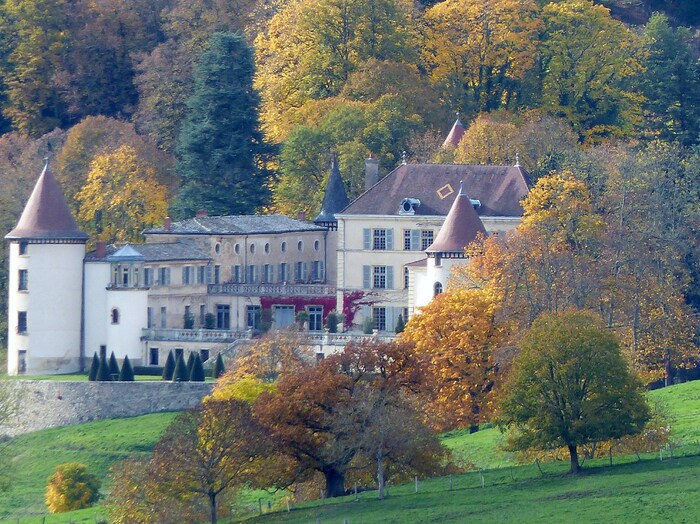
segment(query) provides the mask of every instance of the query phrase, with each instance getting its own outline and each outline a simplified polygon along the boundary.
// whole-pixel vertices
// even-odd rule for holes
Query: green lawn
[[[462,460],[483,469],[484,487],[481,487],[481,471],[453,477],[451,491],[449,478],[421,480],[417,495],[414,485],[392,486],[388,500],[376,501],[374,492],[361,493],[359,503],[348,497],[322,503],[318,501],[295,507],[288,514],[285,507],[273,507],[273,513],[252,520],[261,523],[299,523],[332,522],[341,524],[345,518],[349,523],[496,522],[516,520],[524,522],[623,522],[700,521],[700,505],[695,502],[700,495],[700,380],[648,393],[650,400],[667,412],[675,446],[676,459],[659,461],[658,453],[645,455],[640,463],[635,456],[614,457],[615,467],[609,467],[606,460],[587,461],[585,474],[579,478],[565,475],[569,463],[560,462],[543,464],[544,477],[534,465],[515,466],[511,455],[498,449],[503,437],[491,427],[470,435],[467,430],[444,435],[444,442]],[[45,513],[43,495],[47,478],[58,464],[70,461],[81,461],[105,478],[110,464],[133,453],[148,453],[175,413],[96,422],[36,432],[12,440],[8,452],[12,460],[10,492],[0,493],[0,523],[40,524]],[[94,524],[102,514],[99,508],[46,517],[46,524]],[[246,492],[237,506],[248,513],[257,511],[259,497],[263,497],[264,509],[269,497],[261,492]]]

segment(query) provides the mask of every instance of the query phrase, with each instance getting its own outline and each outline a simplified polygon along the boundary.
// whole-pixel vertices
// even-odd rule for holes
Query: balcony
[[[333,333],[328,333],[310,332],[306,334],[311,342],[322,346],[325,345],[339,346],[343,347],[351,343],[360,343],[365,341],[369,341],[383,343],[390,343],[396,340],[396,334],[388,332],[383,332],[372,334],[364,334],[355,332]]]
[[[228,343],[242,339],[248,339],[252,337],[252,332],[248,330],[244,331],[237,331],[206,329],[179,329],[157,328],[148,328],[142,330],[142,340],[157,341],[196,342],[223,343]]]
[[[336,287],[323,284],[305,284],[279,283],[275,284],[265,283],[256,284],[236,283],[226,283],[222,284],[210,284],[207,292],[211,295],[257,296],[276,297],[300,297],[325,296],[334,297],[336,294]]]

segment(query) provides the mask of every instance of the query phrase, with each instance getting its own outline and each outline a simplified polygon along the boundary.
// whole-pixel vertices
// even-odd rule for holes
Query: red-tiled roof
[[[81,231],[73,217],[60,186],[47,163],[39,178],[16,226],[5,238],[12,239],[67,240],[88,240],[88,235]]]
[[[472,198],[480,201],[480,206],[477,210],[478,216],[493,216],[520,217],[523,211],[520,202],[528,193],[528,174],[519,166],[503,166],[440,164],[406,164],[398,167],[348,205],[339,215],[399,215],[402,201],[406,198],[417,198],[422,203],[414,209],[416,216],[446,216],[463,180],[465,192]]]
[[[470,198],[460,189],[460,191],[455,199],[449,212],[437,236],[434,241],[425,251],[429,253],[434,252],[463,252],[465,247],[469,244],[474,241],[479,233],[486,235],[485,229],[475,210]]]

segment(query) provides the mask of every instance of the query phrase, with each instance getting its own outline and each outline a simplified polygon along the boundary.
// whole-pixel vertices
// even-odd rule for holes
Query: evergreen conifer
[[[99,366],[96,381],[112,381],[112,376],[110,372],[109,364],[106,358],[100,358]]]
[[[189,380],[193,382],[205,382],[205,375],[203,366],[200,355],[196,354],[193,359],[193,363],[190,374]]]
[[[190,352],[187,361],[187,370],[188,378],[191,374],[191,373],[195,358],[195,354],[194,352]]]
[[[111,352],[108,365],[110,373],[113,375],[119,376],[120,369],[116,358],[114,352]]]
[[[172,380],[175,367],[175,360],[172,351],[170,351],[166,359],[165,365],[163,369],[163,374],[162,376],[163,380]]]
[[[405,325],[403,317],[403,315],[399,315],[397,321],[395,329],[395,333],[398,334],[404,331]]]
[[[119,378],[120,381],[134,381],[134,374],[133,369],[130,363],[128,356],[125,356]]]
[[[220,377],[225,371],[225,368],[222,355],[219,353],[215,362],[212,372],[212,377],[216,379]]]
[[[95,381],[97,380],[100,362],[100,360],[97,353],[95,351],[92,361],[88,376],[88,381]]]
[[[174,369],[172,381],[177,382],[185,382],[189,380],[189,377],[187,373],[187,367],[182,354],[179,354]]]

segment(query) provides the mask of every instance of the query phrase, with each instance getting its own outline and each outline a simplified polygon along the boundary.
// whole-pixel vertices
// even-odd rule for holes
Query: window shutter
[[[325,280],[325,272],[324,263],[325,262],[321,261],[319,263],[319,272],[318,279],[322,281]]]
[[[421,231],[416,229],[417,230],[411,230],[411,249],[414,250],[420,250],[421,242]]]
[[[365,265],[363,267],[363,288],[368,289],[372,288],[371,287],[371,266]]]
[[[393,266],[387,266],[386,269],[386,284],[387,289],[393,289],[394,287],[394,281]]]
[[[391,228],[386,230],[386,249],[388,250],[392,250],[394,249],[393,244],[393,228],[392,230]]]
[[[309,274],[308,273],[308,267],[307,262],[303,262],[302,271],[302,279],[304,282],[308,281]]]
[[[208,284],[212,283],[212,266],[208,265],[207,267],[206,265],[206,283]]]
[[[372,246],[371,243],[372,238],[371,237],[371,230],[368,228],[364,228],[363,231],[363,237],[364,249],[366,250],[370,250]]]

